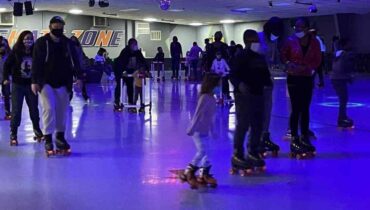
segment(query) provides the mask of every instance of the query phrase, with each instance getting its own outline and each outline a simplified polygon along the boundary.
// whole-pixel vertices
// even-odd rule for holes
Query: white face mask
[[[270,40],[273,41],[277,40],[279,37],[280,36],[276,36],[273,34],[270,35]]]
[[[256,42],[252,43],[251,42],[251,47],[250,48],[253,52],[257,53],[261,53],[261,48],[260,43]]]
[[[296,31],[295,36],[299,38],[303,38],[305,36],[305,32],[297,32]]]

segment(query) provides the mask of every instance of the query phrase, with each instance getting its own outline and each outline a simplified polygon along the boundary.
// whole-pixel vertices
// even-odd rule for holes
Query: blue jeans
[[[191,162],[191,164],[195,166],[206,167],[210,166],[210,163],[208,159],[209,143],[209,139],[208,135],[201,134],[197,132],[195,132],[193,136],[193,138],[195,145],[197,149],[197,152]]]

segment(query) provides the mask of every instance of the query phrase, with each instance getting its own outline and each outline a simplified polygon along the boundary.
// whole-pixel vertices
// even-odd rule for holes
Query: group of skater
[[[310,24],[307,18],[297,18],[294,25],[294,34],[285,38],[283,20],[277,17],[272,17],[265,24],[262,33],[249,29],[243,33],[244,46],[232,42],[230,46],[223,42],[222,31],[215,32],[213,44],[207,38],[204,52],[195,41],[189,53],[189,63],[193,70],[192,75],[196,75],[198,63],[201,54],[204,72],[200,95],[195,112],[186,134],[193,137],[197,150],[196,155],[179,177],[190,184],[193,189],[202,184],[217,186],[217,180],[210,174],[211,164],[208,158],[209,140],[213,132],[213,120],[216,109],[215,91],[222,83],[222,92],[226,98],[230,100],[229,80],[233,86],[237,121],[234,137],[233,154],[231,159],[232,173],[248,174],[266,169],[264,158],[268,152],[277,157],[280,147],[272,141],[269,128],[273,103],[272,95],[274,84],[271,73],[277,63],[284,65],[287,76],[287,84],[291,105],[291,112],[288,126],[291,134],[290,155],[299,159],[316,156],[316,149],[311,142],[312,133],[309,128],[310,116],[310,107],[314,86],[313,77],[322,62],[322,55],[319,41],[314,34],[309,32]],[[0,37],[0,52],[1,86],[5,109],[6,119],[10,119],[10,146],[18,146],[17,134],[21,121],[23,101],[25,98],[30,114],[36,141],[44,140],[47,157],[56,154],[69,155],[72,149],[65,138],[67,108],[70,104],[73,82],[83,86],[86,74],[82,64],[83,53],[81,45],[76,37],[69,38],[64,35],[65,20],[56,15],[50,21],[48,34],[35,41],[32,31],[23,31],[11,50],[5,37]],[[126,84],[128,105],[135,105],[140,97],[140,112],[145,112],[142,95],[144,78],[151,77],[147,63],[139,47],[136,39],[131,38],[114,62],[112,67],[116,84],[114,99],[114,110],[122,111],[124,107],[121,98],[122,84]],[[353,121],[347,116],[346,107],[348,100],[347,86],[352,80],[353,56],[349,39],[341,38],[338,43],[338,48],[334,56],[332,75],[332,83],[340,102],[340,110],[338,118],[338,127],[353,127]],[[173,79],[179,79],[179,70],[182,54],[182,46],[174,36],[170,48],[172,60]],[[43,131],[40,127],[38,99],[42,106]],[[159,47],[155,60],[164,61],[163,49]],[[134,106],[127,109],[132,113],[138,112]],[[248,133],[248,142],[246,146],[245,139]],[[105,63],[105,58],[98,62]],[[199,168],[200,174],[195,175]],[[104,57],[105,52],[99,52]]]
[[[273,102],[272,95],[274,84],[271,74],[277,59],[284,65],[287,76],[287,84],[291,105],[291,112],[289,121],[290,149],[290,157],[298,159],[313,158],[316,154],[316,149],[310,140],[315,136],[309,128],[310,116],[310,107],[314,86],[314,77],[316,70],[320,67],[322,59],[320,44],[314,33],[310,33],[310,24],[308,19],[304,17],[297,18],[294,25],[294,33],[284,39],[284,23],[279,17],[271,17],[264,26],[264,30],[259,33],[254,30],[249,29],[244,32],[243,37],[245,48],[240,51],[231,62],[229,76],[234,89],[237,122],[233,142],[233,154],[231,160],[231,174],[239,174],[243,176],[266,171],[266,164],[264,158],[270,153],[277,158],[280,147],[271,140],[269,129]],[[217,186],[217,181],[210,173],[211,164],[208,158],[209,140],[213,132],[212,118],[215,114],[216,106],[214,95],[214,89],[219,86],[222,76],[216,72],[205,74],[202,85],[200,95],[194,116],[186,133],[193,138],[197,151],[194,157],[184,170],[179,171],[178,175],[181,180],[189,183],[191,188],[195,189],[202,185]],[[352,82],[353,64],[353,56],[349,39],[342,38],[339,42],[339,49],[335,52],[331,80],[340,102],[340,109],[338,119],[338,126],[348,128],[353,126],[353,121],[347,116],[346,107],[348,100],[347,84]],[[248,144],[244,143],[248,133]],[[220,51],[216,55],[223,55]]]

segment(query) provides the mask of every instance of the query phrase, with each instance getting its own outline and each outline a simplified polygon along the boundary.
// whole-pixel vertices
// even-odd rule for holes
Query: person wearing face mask
[[[38,97],[32,93],[31,84],[32,51],[34,42],[33,33],[30,31],[23,31],[19,36],[14,46],[12,51],[9,56],[4,65],[4,84],[9,84],[9,79],[12,75],[12,88],[11,92],[12,98],[12,110],[11,114],[12,116],[10,126],[10,146],[18,146],[18,137],[17,139],[18,127],[20,127],[23,103],[24,98],[28,107],[35,135],[35,140],[41,141],[43,135],[39,125],[40,118],[39,117],[38,101]]]
[[[35,95],[40,94],[40,99],[43,110],[42,117],[44,128],[45,148],[47,156],[55,154],[52,136],[56,131],[56,153],[59,154],[69,155],[71,152],[70,146],[65,138],[66,121],[67,109],[70,103],[69,99],[72,88],[74,77],[78,77],[77,84],[80,84],[80,80],[81,76],[79,60],[72,41],[64,35],[64,29],[65,23],[61,16],[55,16],[50,21],[49,28],[51,32],[37,40],[34,46],[33,57],[33,62],[31,74],[32,82],[32,90]]]
[[[1,93],[3,98],[5,115],[4,119],[6,120],[10,120],[11,119],[10,102],[10,83],[4,84],[3,78],[4,68],[4,64],[7,59],[10,52],[11,51],[9,47],[8,42],[3,36],[0,36],[0,77],[1,89]]]
[[[180,60],[183,56],[182,47],[180,43],[179,44],[178,39],[175,35],[173,38],[173,41],[170,46],[170,50],[172,65],[172,69],[173,73],[172,75],[172,79],[178,79],[179,77]]]
[[[222,53],[217,51],[215,60],[213,62],[211,69],[212,72],[217,74],[220,75],[222,82],[222,93],[226,95],[223,95],[222,98],[226,97],[229,89],[228,80],[228,76],[230,69],[230,68],[225,59],[222,58]]]
[[[253,30],[246,30],[243,37],[246,48],[236,56],[230,72],[230,79],[235,88],[235,96],[236,114],[237,122],[234,137],[234,150],[232,160],[232,173],[236,172],[240,169],[249,172],[257,168],[264,170],[265,166],[265,162],[260,155],[261,138],[263,125],[264,103],[264,87],[272,85],[270,74],[265,56],[261,53],[259,40],[257,32]],[[248,154],[245,158],[244,144],[245,136],[248,131],[250,131],[248,145]]]
[[[147,71],[148,71],[148,67],[145,59],[142,53],[139,49],[137,39],[131,38],[128,42],[128,44],[121,52],[119,56],[115,59],[114,64],[114,70],[116,81],[114,108],[114,111],[123,111],[123,105],[120,100],[121,92],[121,81],[122,77],[126,86],[128,101],[129,105],[134,105],[134,78],[132,77],[123,76],[123,72],[126,75],[131,75],[137,70],[141,67]],[[137,108],[129,108],[128,111],[132,113],[137,113]]]
[[[301,17],[296,20],[295,25],[295,33],[287,39],[282,49],[281,54],[282,62],[286,64],[287,80],[288,90],[290,98],[291,104],[290,126],[291,132],[291,143],[290,148],[292,157],[302,157],[314,155],[317,149],[312,145],[310,140],[309,123],[310,107],[313,91],[313,86],[312,77],[315,71],[321,62],[321,52],[319,43],[315,37],[308,33],[308,30],[310,25],[307,18]],[[298,126],[300,123],[301,135],[300,137],[298,133]]]
[[[259,33],[260,49],[256,49],[265,55],[266,61],[271,75],[275,66],[280,65],[279,50],[281,46],[282,39],[284,32],[284,24],[282,20],[278,17],[272,17],[264,24],[263,31]],[[261,151],[263,153],[270,151],[273,153],[273,156],[277,156],[277,154],[280,149],[280,147],[271,140],[270,129],[270,124],[272,111],[273,97],[273,84],[270,86],[265,86],[264,91],[264,101],[265,99],[264,108],[263,129]],[[273,77],[271,77],[272,81],[273,81]]]

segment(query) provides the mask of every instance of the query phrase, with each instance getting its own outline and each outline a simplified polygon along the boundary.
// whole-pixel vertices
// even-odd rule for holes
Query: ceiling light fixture
[[[235,23],[235,20],[227,19],[225,20],[221,20],[220,23],[227,24]]]
[[[0,12],[6,12],[8,10],[5,8],[0,8]]]
[[[121,9],[120,12],[135,12],[141,10],[139,9],[133,8],[129,8],[127,9]]]
[[[203,24],[199,22],[192,22],[194,23],[190,23],[189,25],[194,26],[202,26]]]
[[[186,10],[183,8],[179,9],[170,9],[167,11],[172,12],[183,12]]]
[[[149,22],[154,22],[158,20],[155,18],[145,18],[142,20]]]
[[[79,14],[83,13],[83,11],[79,9],[73,9],[69,10],[69,13],[74,14]]]

